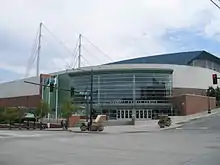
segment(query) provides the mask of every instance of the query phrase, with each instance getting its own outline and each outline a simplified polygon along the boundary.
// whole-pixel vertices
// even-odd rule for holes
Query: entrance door
[[[148,112],[147,118],[150,119],[152,119],[152,110],[148,110],[147,112]]]
[[[136,110],[136,118],[139,119],[152,119],[152,110],[146,109],[138,109],[140,110]]]
[[[138,109],[140,110],[136,110],[136,119],[143,119],[141,120],[146,119],[152,119],[152,110],[148,109]],[[117,112],[117,119],[127,119],[132,118],[132,110],[130,109],[119,109]]]
[[[126,109],[121,109],[119,110],[118,110],[117,114],[118,112],[117,116],[117,119],[127,119],[132,117],[132,110]]]
[[[141,109],[138,110],[136,110],[136,118],[139,119],[144,119],[147,115],[144,114],[146,113],[145,110]]]

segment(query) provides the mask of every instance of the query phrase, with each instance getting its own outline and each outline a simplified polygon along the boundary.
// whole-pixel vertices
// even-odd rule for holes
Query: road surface
[[[66,132],[40,131],[21,131],[0,131],[0,165],[82,165],[132,165],[136,164],[141,165],[151,164],[156,165],[219,165],[220,159],[220,116],[214,116],[203,119],[193,121],[180,128],[157,132],[113,134],[86,134]]]

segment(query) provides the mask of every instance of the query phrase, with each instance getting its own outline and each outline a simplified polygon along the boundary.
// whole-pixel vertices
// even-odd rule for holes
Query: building
[[[75,90],[74,102],[81,107],[81,111],[84,115],[88,112],[90,99],[91,83],[92,81],[93,98],[93,106],[97,113],[104,113],[109,115],[110,119],[128,119],[133,115],[138,119],[150,119],[161,113],[166,113],[170,115],[184,115],[191,114],[211,108],[215,108],[215,99],[205,97],[208,86],[212,86],[212,73],[220,73],[220,59],[217,57],[205,51],[193,51],[191,52],[186,52],[144,57],[120,61],[103,65],[63,71],[50,74],[58,77],[57,86],[62,89],[70,89],[72,86]],[[63,101],[71,96],[69,91],[59,90],[49,94],[49,88],[44,89],[39,86],[24,83],[24,80],[0,84],[0,106],[23,106],[31,108],[35,107],[42,97],[50,105],[53,111],[52,116],[60,115],[60,107]],[[32,77],[25,80],[37,83],[43,83],[51,75],[42,75],[39,77]]]

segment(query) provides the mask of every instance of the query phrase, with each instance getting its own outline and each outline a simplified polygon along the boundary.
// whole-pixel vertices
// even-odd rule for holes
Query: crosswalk
[[[26,138],[37,137],[41,137],[50,135],[51,134],[47,134],[43,133],[45,134],[29,131],[31,132],[27,131],[0,131],[0,141],[1,139],[16,138]]]

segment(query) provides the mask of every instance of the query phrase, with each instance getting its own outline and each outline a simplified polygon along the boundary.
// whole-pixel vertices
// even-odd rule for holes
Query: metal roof
[[[205,51],[189,51],[189,52],[171,53],[167,54],[157,55],[152,56],[142,57],[131,59],[119,61],[111,63],[106,64],[108,65],[113,64],[139,64],[143,63],[160,64],[170,64],[183,65],[187,65],[192,61],[196,59],[204,59],[212,61],[218,64],[220,64],[220,59],[217,57]]]

